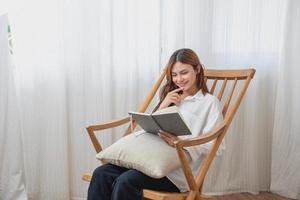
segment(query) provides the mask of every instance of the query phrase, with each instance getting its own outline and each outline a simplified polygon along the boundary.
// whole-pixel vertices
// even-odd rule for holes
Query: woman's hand
[[[180,139],[178,137],[171,134],[167,132],[160,130],[159,132],[159,136],[169,145],[173,147],[175,147],[174,142]]]
[[[171,104],[174,103],[176,105],[178,105],[182,99],[180,95],[179,96],[178,92],[182,91],[182,88],[178,88],[168,93],[162,102],[159,107],[159,110],[167,107]]]

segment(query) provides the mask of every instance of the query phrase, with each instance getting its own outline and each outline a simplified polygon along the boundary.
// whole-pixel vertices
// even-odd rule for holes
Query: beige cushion
[[[156,178],[160,178],[166,176],[170,172],[180,167],[180,163],[179,159],[177,155],[176,149],[166,144],[160,137],[153,134],[147,133],[143,131],[139,131],[131,134],[120,139],[109,147],[98,153],[96,157],[100,160],[105,163],[109,163],[114,164],[119,166],[138,170],[151,177]]]

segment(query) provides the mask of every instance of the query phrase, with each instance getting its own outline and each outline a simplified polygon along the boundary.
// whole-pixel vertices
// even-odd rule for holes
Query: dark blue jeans
[[[142,189],[148,189],[164,191],[173,192],[179,192],[178,188],[166,177],[158,179],[153,178],[146,175],[138,171],[133,169],[129,169],[117,166],[110,164],[105,164],[95,169],[92,178],[88,191],[88,200],[142,200]]]

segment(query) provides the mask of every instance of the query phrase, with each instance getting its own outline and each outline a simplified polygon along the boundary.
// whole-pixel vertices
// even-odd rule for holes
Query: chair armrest
[[[126,123],[130,121],[130,117],[124,117],[122,118],[113,120],[109,122],[104,123],[96,125],[90,125],[87,127],[85,128],[88,130],[97,131],[116,127]]]
[[[97,131],[112,128],[119,126],[126,123],[130,121],[130,117],[123,117],[125,118],[118,119],[105,123],[97,125],[91,125],[87,127],[86,128],[93,145],[97,153],[99,153],[102,149],[102,147],[96,136],[94,131]]]
[[[194,146],[206,143],[216,138],[226,130],[226,123],[223,122],[222,124],[214,129],[210,132],[204,135],[202,135],[198,137],[187,139],[180,139],[173,142],[174,145],[177,151],[178,157],[181,163],[181,167],[183,171],[188,185],[190,189],[195,191],[199,190],[199,189],[193,175],[187,158],[185,154],[184,147],[193,146]]]
[[[82,180],[89,182],[91,181],[92,175],[88,173],[86,173],[82,175]]]
[[[222,124],[214,129],[210,132],[206,134],[197,137],[186,139],[182,139],[174,141],[174,146],[180,148],[192,146],[194,146],[206,143],[216,138],[221,134],[222,134],[225,129],[226,126],[224,122]]]

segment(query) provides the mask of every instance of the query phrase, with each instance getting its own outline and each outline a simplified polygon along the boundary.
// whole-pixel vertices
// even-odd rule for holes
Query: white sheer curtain
[[[272,184],[271,190],[282,195],[292,198],[297,198],[300,191],[300,180],[296,168],[300,167],[299,158],[299,128],[295,122],[298,109],[296,92],[299,87],[299,79],[290,77],[290,73],[297,74],[296,67],[291,68],[290,64],[296,65],[295,59],[298,51],[296,45],[299,40],[298,20],[299,12],[299,2],[295,1],[270,0],[258,1],[249,0],[213,1],[199,1],[195,0],[185,1],[177,0],[162,4],[164,11],[162,15],[166,25],[162,27],[163,32],[162,36],[163,56],[167,57],[175,48],[186,46],[196,50],[206,66],[211,67],[233,68],[254,66],[257,71],[245,98],[226,138],[227,150],[222,158],[216,159],[206,179],[205,192],[211,194],[219,194],[241,192],[247,192],[256,193],[270,190],[270,184]],[[277,83],[279,75],[291,80],[286,82],[281,79],[283,83]],[[282,54],[287,54],[285,62],[281,62]],[[287,103],[290,109],[295,109],[292,113],[286,108]],[[292,142],[292,147],[285,147]],[[283,117],[282,113],[286,113],[287,117]],[[284,39],[288,40],[283,44]]]
[[[224,156],[220,159],[216,159],[207,177],[207,181],[204,187],[204,191],[211,194],[220,194],[246,191],[245,192],[257,193],[260,191],[269,190],[270,179],[271,151],[271,146],[274,112],[277,77],[277,73],[279,65],[280,47],[280,41],[282,36],[283,20],[285,13],[285,1],[274,1],[232,0],[230,1],[185,1],[181,7],[184,19],[183,26],[179,30],[183,32],[182,45],[190,47],[196,50],[207,67],[235,68],[247,67],[254,66],[257,71],[245,98],[225,139],[227,144],[227,149]]]
[[[82,1],[53,0],[49,1],[30,0],[26,2],[16,0],[8,2],[15,41],[15,52],[17,59],[17,81],[22,111],[22,120],[24,132],[25,171],[28,194],[30,199],[76,199],[85,197],[87,184],[81,180],[81,173],[90,172],[99,164],[95,158],[95,153],[84,128],[89,124],[111,120],[116,117],[126,116],[129,110],[136,110],[137,106],[160,73],[159,68],[159,1]],[[106,147],[123,133],[114,129],[113,137],[103,134],[102,138]]]
[[[299,77],[300,71],[299,65],[300,61],[299,55],[300,49],[300,25],[299,21],[300,17],[300,1],[292,0],[294,1],[289,1],[287,8],[288,12],[286,16],[286,23],[284,33],[282,55],[281,63],[279,71],[279,75],[275,108],[275,116],[273,133],[272,152],[271,184],[271,190],[275,192],[291,198],[300,199],[300,130],[299,118],[300,108],[299,101],[300,103],[300,81]]]
[[[0,13],[0,199],[20,199],[25,200],[27,199],[27,195],[25,187],[24,170],[24,161],[22,149],[21,131],[21,122],[18,103],[16,94],[16,90],[13,73],[14,69],[11,48],[9,41],[11,38],[10,36],[8,20],[6,15]]]
[[[220,194],[246,191],[254,193],[264,190],[272,190],[286,196],[295,198],[300,189],[295,169],[300,165],[297,155],[299,140],[299,131],[294,117],[299,109],[297,106],[299,83],[296,78],[290,79],[290,72],[296,77],[295,56],[298,42],[297,15],[299,3],[295,1],[275,0],[233,0],[227,1],[213,0],[172,0],[158,1],[122,0],[82,1],[52,0],[47,1],[31,0],[26,1],[10,0],[7,4],[15,38],[15,51],[17,67],[17,81],[19,100],[21,105],[24,143],[26,187],[30,199],[80,199],[86,196],[87,184],[81,181],[81,173],[90,172],[99,164],[94,158],[95,153],[84,129],[87,124],[106,121],[126,114],[128,110],[135,110],[156,78],[172,52],[178,48],[189,47],[195,50],[207,67],[233,68],[254,66],[257,72],[253,81],[226,138],[227,146],[226,153],[220,158],[216,159],[208,175],[204,191],[213,194]],[[121,135],[120,130],[113,130],[112,137],[107,134],[100,134],[105,147]],[[289,83],[294,83],[294,87],[285,87]],[[290,179],[295,187],[288,187]],[[283,111],[288,117],[283,118]],[[289,110],[284,109],[288,103]],[[22,152],[21,145],[18,150]]]

